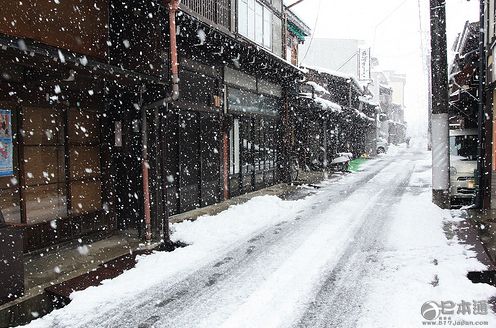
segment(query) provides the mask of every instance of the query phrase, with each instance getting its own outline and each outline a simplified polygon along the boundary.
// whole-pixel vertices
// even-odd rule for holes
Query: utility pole
[[[476,206],[481,209],[484,208],[484,200],[486,193],[486,182],[483,173],[486,169],[485,156],[486,133],[485,124],[485,91],[486,69],[485,35],[484,23],[485,21],[485,0],[480,0],[479,52],[479,75],[478,73],[479,80],[478,101],[478,142],[476,179],[477,183]]]
[[[432,142],[432,195],[433,203],[444,209],[450,208],[449,179],[450,176],[449,169],[450,162],[449,157],[449,125],[448,108],[449,104],[448,83],[447,51],[446,28],[446,0],[430,0],[431,42],[431,70],[432,82],[431,95],[432,99],[431,116]]]

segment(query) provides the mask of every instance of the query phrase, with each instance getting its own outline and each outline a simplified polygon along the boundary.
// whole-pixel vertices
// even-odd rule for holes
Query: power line
[[[426,53],[426,48],[424,42],[424,33],[422,21],[422,9],[421,0],[417,0],[418,10],[419,25],[420,31],[419,36],[420,34],[420,39],[421,53],[424,78],[426,77],[426,73],[430,71]],[[431,113],[430,108],[430,101],[431,83],[431,77],[427,73],[427,99],[428,115],[429,119],[428,120],[428,133],[430,136],[430,128],[431,130],[430,121],[430,117]],[[419,132],[420,126],[418,124],[417,129],[417,135]]]
[[[419,25],[420,31],[420,42],[422,55],[422,59],[424,56],[424,49],[423,30],[422,22],[421,5],[421,0],[417,0],[418,8]],[[423,61],[424,63],[424,60]]]
[[[345,61],[337,70],[338,71],[340,71],[341,67],[342,68],[352,59],[359,53],[357,52],[355,52],[352,56]]]
[[[320,10],[322,2],[322,0],[319,0],[319,2],[317,14],[316,19],[314,25],[313,32],[310,40],[309,45],[302,60],[301,59],[301,63],[303,63],[307,56],[312,44],[317,26],[320,14]]]
[[[374,48],[376,40],[377,30],[378,27],[386,21],[402,7],[408,0],[405,0],[402,2],[389,13],[377,24],[376,24],[374,29],[373,48]]]

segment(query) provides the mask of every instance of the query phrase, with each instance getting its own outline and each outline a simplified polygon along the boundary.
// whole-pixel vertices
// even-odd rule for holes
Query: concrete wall
[[[304,45],[300,47],[300,60],[302,65],[304,65],[324,68],[337,71],[358,77],[358,59],[357,57],[359,48],[365,42],[360,40],[337,39],[315,38],[311,41],[307,41]],[[310,46],[310,50],[307,52]]]

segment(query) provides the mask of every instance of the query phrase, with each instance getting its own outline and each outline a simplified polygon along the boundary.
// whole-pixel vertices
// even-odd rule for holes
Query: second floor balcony
[[[282,35],[283,31],[282,8],[282,0],[181,0],[181,9],[188,14],[192,15],[220,30],[238,35],[258,45],[280,57],[282,56]]]
[[[197,15],[204,20],[209,23],[219,28],[223,28],[230,31],[232,27],[231,7],[235,1],[229,0],[181,0],[181,9],[193,15]]]

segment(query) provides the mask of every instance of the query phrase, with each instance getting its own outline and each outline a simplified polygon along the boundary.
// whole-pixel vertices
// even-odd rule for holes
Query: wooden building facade
[[[70,0],[58,2],[35,1],[4,3],[0,17],[0,165],[0,209],[8,226],[23,233],[23,252],[36,251],[86,235],[108,235],[118,230],[129,230],[142,239],[149,232],[155,241],[167,236],[169,216],[217,203],[226,199],[289,180],[290,161],[299,143],[318,133],[306,129],[324,129],[326,152],[323,163],[332,159],[331,152],[352,151],[359,156],[364,150],[364,139],[357,124],[370,125],[370,118],[358,98],[365,90],[338,77],[318,75],[335,97],[327,100],[337,103],[340,111],[309,114],[308,107],[323,108],[299,98],[299,85],[304,73],[285,59],[288,35],[284,22],[282,0],[183,0],[175,17],[179,76],[179,99],[164,101],[174,88],[171,79],[173,48],[170,35],[169,2],[160,0],[138,0],[130,4],[117,0],[97,0],[90,5],[82,0]],[[310,163],[319,158],[320,145],[313,145]],[[149,208],[151,223],[145,221]]]
[[[216,203],[227,198],[275,184],[282,179],[280,170],[283,150],[280,140],[283,136],[282,119],[289,94],[294,95],[300,70],[281,59],[283,47],[282,1],[182,1],[176,17],[181,97],[177,101],[147,110],[143,118],[143,108],[166,96],[171,90],[168,3],[161,1],[139,1],[131,6],[120,1],[102,0],[89,6],[82,1],[72,0],[60,4],[39,2],[9,4],[1,14],[0,32],[1,54],[0,109],[12,139],[7,156],[12,161],[11,170],[0,176],[1,190],[0,207],[7,223],[23,231],[25,253],[88,234],[107,234],[118,229],[133,229],[144,235],[143,153],[144,141],[148,144],[150,175],[150,200],[154,238],[159,238],[168,216]]]
[[[294,153],[297,157],[301,169],[309,171],[323,171],[332,169],[331,164],[335,158],[339,157],[339,153],[351,153],[353,158],[373,154],[375,149],[374,144],[377,126],[377,111],[378,105],[369,100],[371,96],[366,87],[361,85],[353,78],[327,72],[322,72],[306,67],[305,82],[300,85],[300,96],[298,102],[295,106],[294,119],[295,123],[294,146]]]

